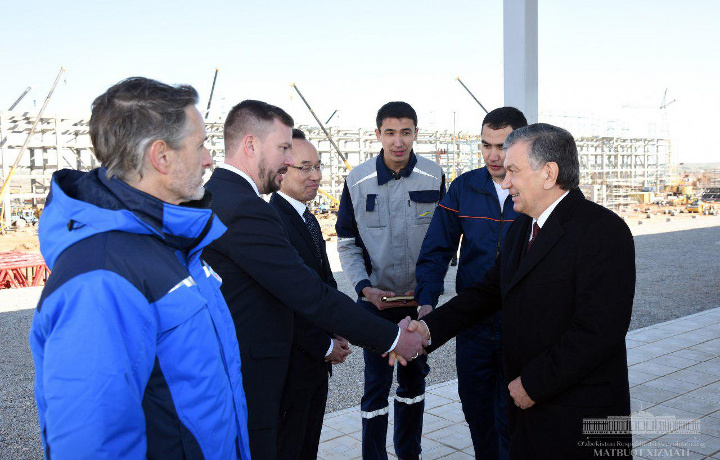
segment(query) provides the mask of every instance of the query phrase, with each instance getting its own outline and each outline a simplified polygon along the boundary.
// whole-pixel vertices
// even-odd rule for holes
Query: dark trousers
[[[323,422],[328,392],[328,385],[327,372],[325,377],[318,386],[295,389],[288,389],[283,398],[283,405],[279,424],[277,445],[278,453],[277,460],[313,460],[317,459],[318,448]]]
[[[425,387],[425,378],[429,372],[427,357],[423,355],[409,362],[407,366],[396,365],[398,386],[394,403],[394,445],[397,458],[405,460],[419,459],[421,451],[422,420],[424,409]],[[388,358],[364,350],[365,368],[364,372],[365,380],[364,392],[361,402],[362,428],[362,459],[388,459],[386,448],[389,410],[388,398],[393,381],[394,369],[388,365]],[[397,323],[406,315],[414,313],[413,318],[417,317],[415,309],[397,309],[380,312],[368,302],[358,301],[362,307],[391,321]]]
[[[458,390],[466,420],[469,426],[476,459],[505,460],[509,458],[509,433],[507,415],[507,406],[509,398],[509,392],[504,382],[501,339],[492,337],[492,327],[488,324],[480,324],[458,335],[456,339],[456,359],[458,379]]]

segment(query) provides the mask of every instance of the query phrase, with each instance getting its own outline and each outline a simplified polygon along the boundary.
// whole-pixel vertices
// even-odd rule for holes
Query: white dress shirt
[[[568,195],[569,191],[567,191],[553,203],[541,214],[537,220],[533,218],[533,224],[537,222],[538,225],[541,229],[547,220],[553,211],[562,200]],[[528,238],[531,239],[532,235]]]
[[[509,189],[503,189],[501,185],[493,181],[493,184],[495,188],[498,198],[501,211],[501,213],[504,209],[504,204],[509,194]]]

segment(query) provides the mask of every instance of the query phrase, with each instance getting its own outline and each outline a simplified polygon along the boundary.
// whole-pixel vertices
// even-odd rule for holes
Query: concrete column
[[[524,113],[529,123],[534,123],[538,121],[538,0],[504,0],[503,14],[504,72],[504,105],[517,107]]]

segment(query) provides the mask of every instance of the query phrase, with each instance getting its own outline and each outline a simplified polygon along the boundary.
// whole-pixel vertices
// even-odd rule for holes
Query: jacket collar
[[[571,219],[577,205],[585,198],[580,189],[571,190],[560,202],[550,215],[533,243],[532,250],[524,254],[530,227],[533,219],[525,214],[522,221],[518,223],[519,227],[517,236],[514,240],[510,256],[510,267],[516,267],[509,283],[503,287],[503,293],[507,292],[525,276],[544,258],[563,236],[565,232],[565,224]]]
[[[493,184],[492,177],[486,167],[482,167],[473,171],[470,176],[469,185],[477,191],[483,193],[487,193],[496,196],[495,188]]]
[[[286,214],[294,226],[299,235],[301,235],[313,254],[315,254],[314,243],[310,234],[306,223],[303,217],[299,213],[292,203],[291,203],[282,195],[277,192],[271,194],[270,203]]]
[[[409,177],[417,163],[417,158],[413,151],[411,151],[408,164],[397,173],[390,169],[384,162],[384,150],[382,149],[376,160],[377,181],[379,185],[383,185],[394,179],[399,179],[402,177]]]
[[[222,163],[217,166],[217,169],[220,169],[232,172],[236,175],[245,179],[252,188],[256,194],[256,195],[260,196],[260,194],[256,184],[245,172],[229,164],[225,163]]]
[[[43,256],[51,269],[58,256],[71,245],[97,234],[114,231],[157,236],[173,248],[196,252],[224,233],[226,228],[207,207],[211,197],[208,191],[200,201],[179,206],[169,204],[136,189],[116,178],[108,179],[105,167],[88,172],[83,172],[67,169],[55,172],[52,181],[51,191],[46,202],[46,207],[40,219],[39,236]]]
[[[126,209],[152,229],[165,240],[167,244],[178,249],[200,249],[224,233],[226,229],[214,216],[209,208],[212,198],[211,193],[206,191],[202,199],[175,205],[167,203],[153,196],[134,188],[117,178],[108,179],[106,169],[102,166],[98,172],[98,178],[101,184],[105,186],[119,202],[122,208]],[[209,233],[213,233],[215,237],[208,241],[204,241]],[[222,229],[216,225],[220,224]],[[215,226],[214,231],[210,231]]]

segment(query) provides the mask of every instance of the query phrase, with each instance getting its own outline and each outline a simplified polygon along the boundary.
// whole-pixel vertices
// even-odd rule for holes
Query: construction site
[[[17,238],[9,243],[12,252],[3,254],[0,264],[0,288],[42,285],[48,273],[41,256],[24,254],[38,252],[37,236],[34,229],[42,212],[54,172],[66,168],[87,171],[98,167],[89,134],[89,117],[45,116],[44,111],[57,83],[66,69],[62,69],[38,114],[12,111],[30,88],[5,112],[0,112],[0,159],[2,176],[0,229],[6,242],[10,233],[29,234],[28,238]],[[675,215],[686,211],[714,215],[720,196],[720,171],[711,171],[701,177],[679,172],[669,136],[635,137],[623,130],[622,135],[584,135],[576,137],[580,166],[580,187],[587,198],[622,215],[637,213],[650,217],[652,211]],[[318,214],[326,214],[320,220],[326,240],[335,236],[333,210],[337,209],[347,173],[354,167],[376,155],[381,148],[374,129],[366,127],[353,128],[326,126],[335,113],[323,124],[297,86],[293,84],[294,89],[316,121],[314,126],[299,126],[317,148],[324,166],[320,192],[313,204]],[[443,130],[420,130],[414,146],[414,152],[442,166],[449,184],[462,173],[484,166],[481,148],[481,133]],[[206,146],[210,152],[214,166],[224,161],[223,123],[208,121],[215,81],[205,113],[207,135]],[[458,77],[458,81],[484,112],[488,111]]]
[[[581,172],[581,185],[587,198],[618,212],[644,200],[638,197],[638,193],[654,191],[650,201],[657,195],[662,195],[666,188],[679,185],[670,140],[660,138],[581,137],[576,139],[579,152]],[[40,119],[28,143],[3,200],[3,220],[6,228],[20,220],[32,225],[48,194],[52,173],[60,169],[69,168],[85,171],[98,167],[88,133],[88,119],[50,116]],[[320,127],[300,126],[320,152],[324,166],[322,188],[324,193],[319,199],[331,206],[339,199],[347,170],[376,155],[381,147],[372,128],[327,128],[328,136]],[[462,173],[483,166],[480,133],[457,135],[448,131],[421,131],[415,145],[415,153],[437,162],[443,167],[449,182]],[[28,113],[0,112],[0,126],[2,177],[4,183],[35,122],[35,118]],[[224,160],[222,123],[208,123],[207,128],[207,145],[215,165]]]

